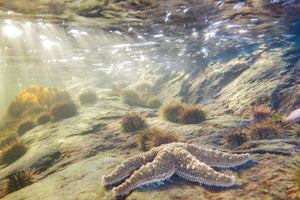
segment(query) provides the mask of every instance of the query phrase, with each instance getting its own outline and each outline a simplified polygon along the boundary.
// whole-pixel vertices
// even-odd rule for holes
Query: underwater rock
[[[77,115],[57,122],[53,122],[37,126],[20,137],[28,142],[30,147],[27,153],[8,167],[0,169],[0,180],[7,175],[18,171],[22,169],[33,168],[41,171],[36,182],[22,189],[9,194],[2,199],[7,200],[36,199],[51,200],[56,199],[61,200],[66,199],[113,199],[112,186],[105,186],[100,177],[105,175],[125,159],[142,152],[135,145],[138,134],[123,134],[120,125],[120,120],[128,111],[129,106],[122,103],[120,99],[113,101],[105,97],[109,90],[103,89],[96,92],[100,97],[96,103],[89,106],[81,107]],[[164,180],[164,184],[157,187],[153,184],[149,186],[135,189],[126,199],[131,200],[170,199],[188,199],[192,196],[201,199],[217,199],[226,196],[229,200],[247,198],[252,194],[254,199],[270,198],[270,194],[261,192],[257,185],[263,185],[267,180],[269,184],[263,188],[275,191],[272,195],[281,199],[287,199],[282,190],[286,186],[286,182],[280,179],[286,174],[277,168],[282,160],[273,154],[288,155],[289,150],[295,150],[299,143],[293,143],[289,140],[259,140],[245,143],[230,153],[251,153],[251,161],[231,171],[226,170],[226,175],[237,177],[237,186],[230,189],[208,186],[199,187],[197,184],[173,175],[168,182]],[[224,138],[224,130],[246,126],[250,122],[238,116],[227,115],[219,116],[211,116],[204,122],[200,124],[185,125],[173,123],[161,119],[158,115],[158,110],[141,107],[136,107],[133,111],[145,114],[150,127],[155,126],[168,131],[176,131],[186,141],[199,145],[206,145],[216,149],[225,148],[222,142]],[[239,185],[247,186],[239,190]],[[287,155],[284,159],[291,159]],[[280,180],[282,184],[277,184]]]
[[[286,121],[290,122],[295,121],[296,122],[300,122],[300,109],[297,109],[293,111],[286,119]]]

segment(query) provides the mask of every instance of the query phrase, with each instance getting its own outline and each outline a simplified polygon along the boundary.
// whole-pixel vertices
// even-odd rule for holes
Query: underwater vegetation
[[[163,105],[160,111],[160,115],[165,119],[171,122],[187,124],[196,124],[201,122],[205,120],[206,119],[206,115],[205,111],[198,106],[196,105],[186,105],[180,102],[174,101],[173,102]]]
[[[294,152],[292,154],[294,158],[293,159],[289,166],[290,167],[287,171],[289,178],[288,182],[291,186],[290,188],[286,190],[288,194],[289,197],[296,200],[296,199],[300,199],[300,156],[298,155]]]
[[[37,105],[47,105],[49,106],[59,101],[63,101],[68,100],[71,98],[69,93],[65,90],[56,88],[54,87],[46,88],[42,86],[29,86],[25,88],[24,88],[22,92],[16,96],[16,102],[21,103],[31,103]]]
[[[16,141],[12,141],[7,145],[1,149],[0,160],[0,165],[7,164],[11,164],[27,152],[28,148],[28,147],[27,143],[21,140],[14,140]]]
[[[40,115],[39,115],[37,119],[37,124],[45,124],[50,121],[52,120],[51,114],[49,113],[44,113]]]
[[[246,133],[244,131],[236,130],[237,131],[232,131],[227,134],[225,138],[225,141],[226,145],[232,148],[239,146],[248,141],[248,139]]]
[[[50,110],[51,115],[55,121],[67,118],[74,116],[77,112],[77,107],[75,103],[73,101],[69,100],[69,101],[58,102],[57,104],[53,105],[51,109]]]
[[[146,125],[146,120],[141,114],[134,112],[133,113],[129,113],[123,116],[122,120],[121,121],[121,127],[122,131],[127,132],[132,132],[141,130],[145,128],[147,124]]]
[[[154,147],[161,146],[159,145],[175,142],[177,142],[181,140],[181,137],[175,133],[162,131],[157,128],[147,128],[139,133],[138,142],[139,146],[143,151],[147,151],[153,148]]]
[[[70,94],[66,90],[60,89],[54,87],[46,88],[42,86],[29,86],[24,88],[22,92],[17,95],[15,100],[10,103],[7,108],[4,114],[1,118],[0,125],[0,129],[3,130],[9,129],[10,130],[15,129],[16,125],[29,118],[35,119],[40,113],[47,112],[50,107],[58,102],[70,100]]]
[[[8,179],[7,183],[2,186],[2,191],[0,195],[0,197],[16,191],[18,190],[34,183],[35,176],[36,176],[38,172],[36,170],[32,169],[28,169],[26,170],[22,170],[12,174],[8,175],[7,178]]]
[[[259,123],[250,125],[247,128],[247,134],[251,139],[256,140],[272,139],[279,138],[280,134],[280,125],[277,124],[273,121],[270,120]]]
[[[83,105],[92,104],[96,102],[98,98],[97,99],[97,95],[96,92],[92,91],[88,91],[81,93],[78,97],[80,104]]]
[[[185,105],[182,103],[177,101],[173,101],[173,102],[166,104],[162,106],[160,111],[162,118],[171,122],[179,123],[179,117],[180,113],[184,111]]]
[[[259,122],[262,121],[272,118],[272,117],[274,114],[274,113],[271,109],[271,108],[264,106],[260,105],[260,106],[255,107],[251,112],[250,116],[252,120]]]
[[[196,105],[188,105],[190,106],[186,106],[183,111],[179,114],[178,119],[179,117],[179,122],[185,124],[196,124],[201,122],[205,120],[206,119],[206,115],[205,111],[198,106]]]
[[[36,126],[33,120],[29,119],[30,120],[27,120],[18,124],[17,128],[17,132],[18,136],[21,136],[26,132],[32,129]]]

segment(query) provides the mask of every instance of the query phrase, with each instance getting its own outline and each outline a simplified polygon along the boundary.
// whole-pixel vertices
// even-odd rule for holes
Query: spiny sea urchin
[[[298,123],[293,123],[292,130],[291,129],[292,135],[292,137],[296,139],[299,139],[300,137],[300,125],[296,124]]]
[[[78,96],[78,100],[79,99],[81,105],[93,104],[98,100],[97,95],[95,91],[86,91],[82,93]]]
[[[12,101],[8,106],[6,113],[8,114],[8,116],[16,118],[21,116],[20,115],[31,105],[31,104],[27,102]]]
[[[173,102],[163,105],[160,111],[162,118],[163,118],[171,122],[175,122],[175,123],[179,122],[179,117],[180,113],[184,111],[185,107],[186,106],[182,103],[177,101],[173,101]]]
[[[146,126],[146,121],[144,117],[140,114],[135,112],[131,113],[129,113],[123,116],[122,120],[121,121],[121,127],[124,132],[131,132],[138,131],[145,128]]]
[[[287,170],[288,176],[289,174],[289,179],[288,181],[291,186],[291,187],[286,190],[289,197],[291,197],[291,199],[300,199],[300,156],[295,153],[292,153],[294,158],[292,162],[290,163],[289,167],[291,167]]]
[[[205,111],[198,106],[196,105],[188,105],[190,106],[186,106],[182,112],[181,111],[178,117],[180,122],[184,124],[196,124],[201,122],[205,120],[206,119],[206,115]]]
[[[171,132],[162,132],[159,134],[154,134],[151,139],[148,143],[148,148],[151,149],[154,147],[160,146],[160,145],[174,142],[178,142],[181,138],[180,136],[175,133]]]
[[[274,112],[270,108],[266,106],[261,105],[256,107],[252,110],[250,115],[252,120],[259,122],[269,119],[273,116]]]
[[[65,101],[59,102],[53,105],[50,112],[54,120],[59,120],[67,118],[74,116],[77,112],[77,107],[75,103],[73,101],[69,100],[70,101]]]
[[[125,103],[131,106],[138,105],[143,105],[142,100],[140,98],[140,94],[133,90],[126,90],[124,91],[123,91],[121,96],[122,98],[123,103]]]
[[[26,132],[30,130],[35,127],[35,124],[33,120],[29,119],[30,120],[27,120],[18,124],[17,128],[17,132],[18,136],[21,136]]]
[[[37,119],[37,124],[45,124],[50,121],[51,121],[52,117],[51,117],[50,113],[44,113],[40,115]]]
[[[153,96],[155,97],[151,97],[148,99],[147,100],[145,104],[146,104],[146,107],[156,109],[154,108],[158,108],[162,105],[161,104],[160,100],[158,96]]]
[[[149,150],[148,143],[152,138],[155,133],[156,135],[156,132],[160,132],[160,130],[156,128],[149,128],[145,129],[143,131],[139,132],[139,136],[137,141],[139,146],[143,151],[147,151]]]
[[[255,140],[274,139],[279,137],[280,135],[280,126],[273,121],[269,120],[261,123],[253,124],[249,126],[248,127],[247,134],[251,139]]]
[[[238,131],[234,131],[230,132],[226,135],[225,142],[228,145],[226,146],[232,147],[236,147],[241,145],[246,142],[247,142],[248,139],[245,132],[243,131],[242,131],[236,130]]]
[[[152,90],[153,84],[149,81],[144,80],[137,82],[134,86],[134,90],[139,93],[140,93],[144,96],[152,96],[153,94]]]
[[[162,131],[156,128],[148,128],[139,133],[138,143],[140,147],[143,151],[147,151],[154,147],[159,146],[163,144],[171,143],[173,142],[177,142],[182,138],[177,134],[172,132],[168,132]]]
[[[0,160],[0,165],[5,164],[10,164],[17,160],[19,158],[24,154],[27,152],[28,148],[27,144],[24,141],[20,140],[16,140],[11,142],[3,148],[1,149]]]
[[[11,193],[27,186],[33,183],[34,181],[34,179],[38,172],[36,170],[32,169],[28,169],[26,170],[22,170],[15,173],[11,174],[7,176],[8,181],[7,182],[3,187],[3,191],[4,195]]]

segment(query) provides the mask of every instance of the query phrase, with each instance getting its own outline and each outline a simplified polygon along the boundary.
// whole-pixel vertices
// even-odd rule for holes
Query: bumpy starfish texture
[[[127,195],[134,188],[144,184],[162,181],[169,178],[174,174],[191,181],[202,183],[207,185],[224,186],[231,186],[235,184],[235,177],[226,175],[215,171],[212,167],[232,167],[240,165],[250,160],[250,154],[231,154],[196,146],[191,144],[179,143],[169,143],[171,144],[166,144],[153,148],[149,151],[129,158],[122,162],[110,175],[101,177],[105,184],[110,184],[121,181],[122,179],[127,178],[125,182],[118,186],[113,188],[113,192],[117,195]]]

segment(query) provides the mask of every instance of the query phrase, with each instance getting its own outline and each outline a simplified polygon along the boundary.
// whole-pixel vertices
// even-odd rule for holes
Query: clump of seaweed
[[[70,95],[66,90],[60,89],[54,87],[46,88],[42,86],[29,86],[25,88],[24,88],[22,92],[16,96],[16,101],[20,103],[31,103],[35,105],[42,105],[40,106],[47,105],[51,105],[59,101],[63,101],[70,100]]]
[[[70,100],[70,94],[66,90],[60,89],[54,87],[46,88],[42,86],[28,86],[23,89],[23,91],[16,96],[15,100],[10,103],[1,119],[0,126],[0,130],[11,129],[15,129],[16,125],[21,122],[25,120],[30,118],[35,119],[38,114],[48,111],[48,108],[58,102]]]
[[[35,126],[35,124],[33,120],[29,119],[25,121],[24,121],[19,124],[18,124],[17,128],[17,132],[18,136],[21,136],[26,132],[34,128]]]
[[[247,142],[248,139],[246,133],[244,131],[240,131],[239,130],[235,131],[232,131],[227,134],[225,138],[225,141],[226,145],[232,148],[239,146],[246,142]]]
[[[189,105],[191,106],[186,106],[182,112],[180,112],[178,118],[179,118],[179,122],[185,124],[196,124],[201,122],[205,120],[206,119],[206,115],[205,111],[198,106],[196,105]]]
[[[266,121],[248,126],[247,134],[251,139],[256,140],[272,139],[279,138],[280,134],[280,126],[273,121],[269,120],[267,121]]]
[[[138,143],[140,147],[143,151],[147,151],[154,147],[159,146],[163,144],[171,143],[174,142],[178,142],[181,138],[180,136],[175,133],[171,132],[165,132],[160,130],[156,128],[148,128],[139,133],[138,142]]]
[[[51,114],[49,113],[45,113],[41,114],[40,116],[38,116],[37,120],[37,124],[41,124],[39,125],[44,124],[45,124],[52,120]]]
[[[173,101],[173,102],[163,105],[160,111],[161,116],[166,120],[177,123],[179,122],[179,115],[184,111],[185,107],[186,106],[182,103],[177,101]]]
[[[264,106],[261,105],[256,107],[251,111],[250,117],[251,115],[251,119],[257,122],[259,122],[269,119],[271,119],[274,113],[271,109],[271,108]]]
[[[73,101],[69,100],[70,101],[65,101],[56,103],[51,109],[50,114],[51,112],[51,115],[55,121],[67,118],[74,116],[77,112],[77,107],[75,103]]]
[[[123,91],[121,96],[122,98],[123,103],[125,103],[131,106],[138,105],[143,105],[142,101],[140,97],[139,93],[135,92],[137,91],[132,90],[128,90],[130,89]]]
[[[300,156],[298,155],[294,152],[293,155],[293,159],[289,166],[290,167],[287,171],[287,172],[289,176],[288,183],[292,186],[286,190],[288,195],[291,199],[300,199]]]
[[[17,160],[19,158],[27,152],[28,148],[27,144],[23,141],[21,140],[16,140],[11,142],[3,148],[1,149],[0,160],[0,165],[6,164],[10,164]]]
[[[140,114],[135,112],[131,113],[129,113],[123,116],[122,120],[121,121],[121,127],[124,132],[132,132],[141,130],[145,128],[146,126],[146,121],[144,117]]]
[[[81,105],[93,104],[98,100],[96,92],[92,91],[88,91],[81,93],[78,97],[79,101]]]
[[[28,169],[26,170],[22,170],[15,173],[11,174],[6,177],[7,178],[7,182],[2,187],[2,195],[4,196],[10,193],[14,192],[34,183],[35,176],[36,176],[38,172],[36,170],[32,169]]]

